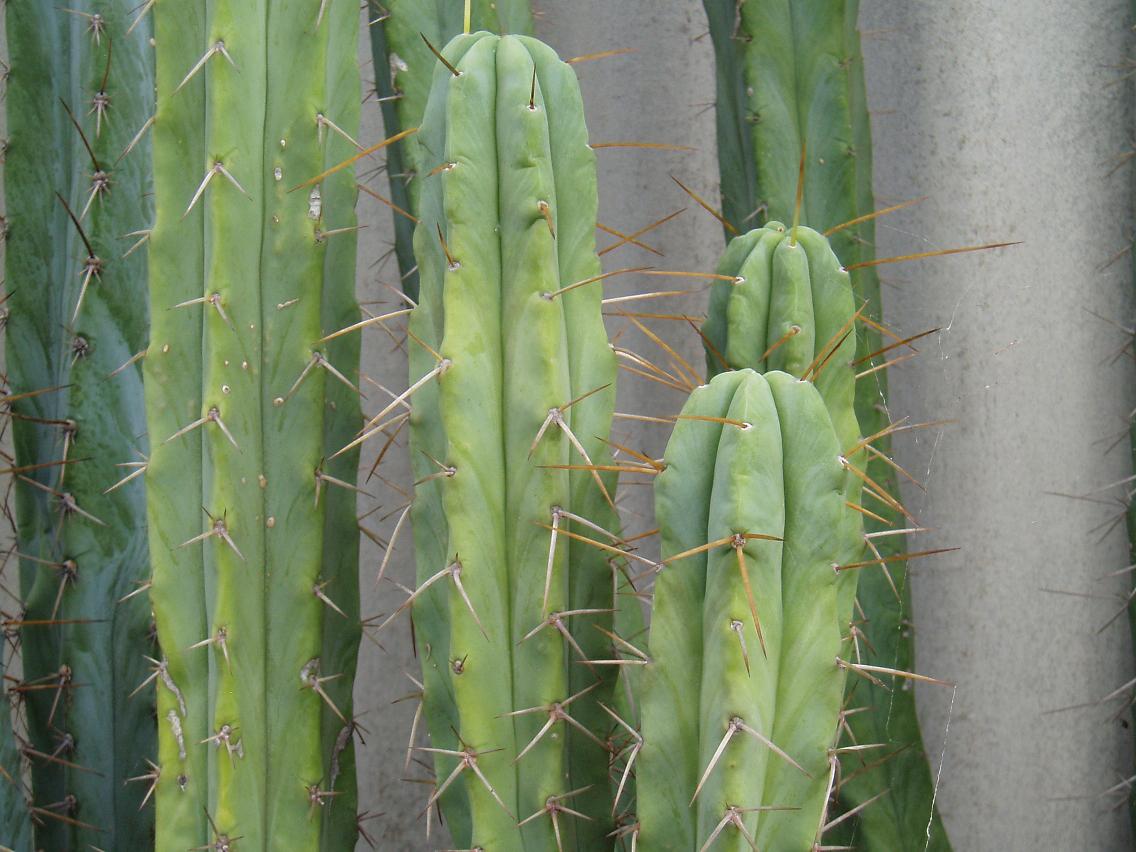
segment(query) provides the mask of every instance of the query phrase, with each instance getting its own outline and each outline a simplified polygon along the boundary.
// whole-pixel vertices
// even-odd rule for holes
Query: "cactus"
[[[594,238],[597,198],[594,154],[589,148],[576,76],[550,49],[529,37],[478,34],[454,38],[437,67],[418,143],[424,177],[415,246],[421,274],[420,303],[411,316],[411,451],[418,483],[413,511],[419,586],[411,598],[424,676],[424,704],[437,776],[437,792],[457,846],[499,849],[604,848],[612,825],[607,736],[614,723],[600,704],[611,701],[612,670],[591,660],[613,660],[612,640],[599,629],[612,627],[614,569],[609,564],[617,534],[612,471],[602,471],[613,408],[615,366],[601,317]]]
[[[28,852],[31,848],[31,837],[32,831],[29,811],[22,784],[18,753],[13,731],[9,729],[1,733],[0,750],[0,783],[3,787],[0,791],[0,824],[5,827],[4,848],[19,852]],[[6,725],[10,723],[7,704],[0,710],[1,722]]]
[[[11,712],[11,705],[6,696],[0,703],[0,826],[4,827],[3,845],[14,852],[30,852],[32,839],[31,819],[24,787],[23,769]],[[0,677],[4,676],[4,664],[8,648],[4,647],[5,657],[0,657]]]
[[[840,733],[845,669],[850,667],[844,633],[851,619],[857,572],[832,569],[857,563],[864,546],[859,501],[859,480],[847,474],[839,438],[816,386],[786,373],[740,370],[721,374],[693,393],[685,406],[665,452],[666,470],[656,480],[656,517],[661,530],[663,565],[656,581],[648,666],[642,677],[643,744],[638,772],[639,849],[646,850],[744,849],[803,850],[818,844],[836,768],[835,745]]]
[[[350,683],[358,638],[356,536],[353,500],[335,492],[353,489],[355,458],[340,440],[358,429],[357,344],[327,337],[354,318],[354,184],[351,169],[325,169],[354,150],[360,83],[354,57],[359,8],[346,0],[223,1],[208,4],[152,3],[157,46],[157,109],[153,141],[156,218],[150,246],[151,343],[145,363],[147,417],[153,447],[146,474],[153,578],[151,594],[163,656],[155,665],[160,759],[155,786],[158,848],[225,848],[238,837],[240,849],[351,849],[355,830]]]
[[[477,0],[463,5],[462,0],[369,0],[369,8],[373,22],[370,29],[376,92],[381,103],[384,126],[389,137],[422,124],[436,60],[424,40],[440,48],[463,31],[464,5],[469,7],[470,24],[465,30],[531,34],[533,22],[528,0]],[[397,209],[394,214],[395,252],[405,292],[414,301],[418,296],[418,274],[413,247],[414,216],[417,212],[422,174],[420,149],[412,139],[389,147],[386,162],[392,203]]]
[[[144,848],[151,842],[152,810],[139,808],[146,795],[146,784],[125,784],[128,778],[146,774],[155,749],[152,698],[129,694],[148,675],[143,654],[153,655],[148,601],[139,589],[149,573],[145,534],[143,489],[137,481],[107,492],[143,459],[146,447],[140,370],[132,358],[146,346],[146,259],[122,236],[148,226],[151,211],[147,140],[137,136],[153,112],[153,68],[148,26],[144,21],[131,31],[133,1],[105,0],[74,10],[40,0],[7,5],[6,21],[11,70],[8,78],[5,177],[9,231],[6,250],[7,362],[15,462],[15,525],[21,565],[23,684],[12,687],[25,701],[37,848]]]
[[[855,391],[853,324],[856,320],[851,282],[824,236],[803,225],[789,231],[779,222],[774,221],[732,240],[716,271],[734,280],[713,283],[708,317],[703,329],[711,376],[725,369],[777,370],[814,381],[827,407],[843,450],[851,450],[861,438],[853,403]]]
[[[796,207],[798,164],[803,147],[808,151],[799,220],[822,232],[852,222],[832,235],[832,249],[846,268],[872,260],[875,228],[872,219],[858,220],[873,212],[870,129],[857,24],[858,1],[785,3],[777,0],[704,0],[716,53],[719,155],[724,216],[735,234],[754,221],[790,220]],[[855,752],[845,757],[841,801],[850,810],[888,789],[889,794],[844,823],[859,847],[888,850],[924,842],[930,816],[933,849],[950,848],[933,803],[933,787],[910,690],[898,690],[886,701],[872,701],[870,710],[849,718],[849,727],[860,742],[893,742],[895,753],[886,760],[870,760]],[[865,614],[865,660],[909,671],[914,655],[905,562],[887,562],[891,578],[881,570],[864,573],[857,599]],[[862,359],[881,349],[879,279],[869,265],[852,272],[853,290],[868,322],[857,325],[856,359]],[[880,369],[856,386],[855,410],[864,434],[875,435],[887,426],[887,370]],[[895,473],[877,456],[867,466],[868,475],[890,492],[895,490]],[[908,551],[902,534],[879,540],[881,558],[891,558]],[[878,512],[889,524],[901,519],[896,509],[885,507]],[[890,444],[885,436],[874,445],[886,456]],[[869,518],[866,525],[873,531],[885,526]]]

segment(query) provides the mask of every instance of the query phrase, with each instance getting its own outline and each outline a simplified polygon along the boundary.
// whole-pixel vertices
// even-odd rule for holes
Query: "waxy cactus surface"
[[[14,450],[14,517],[23,609],[18,615],[22,682],[5,682],[15,700],[15,719],[25,723],[31,789],[16,770],[21,808],[27,795],[35,822],[35,848],[142,848],[150,842],[154,812],[142,805],[155,749],[152,693],[131,694],[148,676],[147,656],[157,656],[144,584],[149,576],[143,489],[136,474],[148,451],[138,356],[146,347],[147,313],[146,256],[136,245],[153,218],[147,124],[153,113],[153,57],[148,19],[135,23],[134,2],[104,0],[75,8],[42,0],[5,5],[9,62],[5,103],[9,135],[5,146],[7,399]],[[26,828],[26,812],[0,825]]]

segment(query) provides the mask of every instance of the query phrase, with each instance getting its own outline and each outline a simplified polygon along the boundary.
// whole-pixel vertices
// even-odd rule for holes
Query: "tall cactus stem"
[[[413,611],[424,675],[424,706],[439,783],[430,803],[440,798],[457,845],[504,849],[601,849],[612,826],[607,713],[615,672],[593,661],[613,659],[613,570],[605,552],[578,535],[576,517],[619,538],[611,473],[590,469],[609,458],[602,438],[611,431],[615,367],[601,317],[599,287],[565,288],[596,276],[600,265],[595,253],[596,177],[575,74],[550,49],[530,38],[479,33],[455,38],[442,52],[449,66],[438,62],[418,144],[424,178],[415,241],[421,284],[419,304],[412,315],[411,386],[416,389],[411,424],[412,456],[418,485],[413,514],[419,576]]]
[[[376,89],[388,137],[421,125],[436,62],[427,45],[443,46],[459,34],[482,30],[500,33],[532,34],[533,22],[530,0],[368,0],[371,20],[370,32]],[[418,300],[419,274],[413,248],[413,217],[417,215],[422,182],[421,155],[415,142],[409,141],[392,146],[388,151],[386,164],[392,204],[409,215],[394,213],[395,253],[404,290],[411,299]]]
[[[328,333],[358,318],[353,298],[354,183],[350,168],[297,191],[288,190],[344,158],[357,131],[359,78],[350,53],[358,27],[357,7],[346,1],[217,2],[204,9],[184,4],[155,4],[159,105],[153,134],[157,217],[151,241],[152,342],[146,364],[148,420],[155,444],[147,473],[155,613],[171,686],[159,691],[158,847],[214,846],[237,837],[248,848],[331,849],[352,845],[355,826],[349,696],[357,640],[357,540],[353,505],[327,483],[354,479],[353,456],[329,460],[329,448],[359,427],[357,391],[336,387],[357,371],[358,343],[342,337],[322,344]],[[327,606],[333,600],[347,618]]]
[[[100,0],[87,11],[39,1],[8,4],[5,14],[10,64],[5,101],[9,136],[5,152],[7,373],[15,461],[14,514],[23,608],[19,637],[24,682],[13,687],[26,719],[36,848],[145,848],[153,828],[152,808],[140,808],[148,792],[146,783],[126,783],[145,774],[154,755],[153,693],[130,695],[148,675],[146,656],[157,658],[144,583],[148,575],[143,489],[137,480],[112,487],[146,460],[147,446],[138,355],[146,346],[146,253],[127,253],[122,234],[146,230],[151,220],[148,138],[137,136],[153,113],[153,63],[147,23],[130,32],[132,1]]]
[[[719,154],[724,217],[737,231],[793,216],[800,151],[807,145],[808,154],[800,214],[800,222],[822,232],[855,221],[832,235],[832,247],[841,263],[852,271],[852,285],[869,322],[856,325],[856,358],[862,358],[881,349],[879,325],[882,319],[879,280],[872,266],[859,266],[873,258],[875,239],[872,187],[871,137],[859,36],[857,0],[788,2],[784,0],[704,0],[716,53]],[[843,756],[844,775],[851,779],[839,787],[843,804],[849,811],[874,800],[844,823],[844,831],[867,849],[889,849],[924,841],[930,819],[932,849],[950,848],[933,803],[934,793],[911,690],[897,690],[895,696],[848,720],[857,739],[892,743],[894,753],[887,761],[871,761],[859,753]],[[915,655],[906,562],[889,562],[890,579],[881,571],[866,573],[859,586],[859,602],[865,613],[865,658],[885,666],[910,670]],[[856,412],[865,435],[874,435],[886,427],[888,419],[886,370],[880,369],[856,385]],[[878,457],[867,465],[868,474],[890,492],[895,490],[895,473]],[[876,543],[884,559],[907,552],[904,536],[896,534]],[[867,520],[873,532],[898,519],[899,513],[886,506],[879,515],[886,521]],[[886,456],[887,439],[875,445]],[[890,792],[880,800],[873,798],[884,789]]]

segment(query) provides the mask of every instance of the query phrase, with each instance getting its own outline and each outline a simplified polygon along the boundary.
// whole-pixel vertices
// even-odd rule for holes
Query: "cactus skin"
[[[32,826],[23,784],[21,755],[18,750],[10,703],[6,694],[0,702],[0,826],[4,827],[3,845],[15,852],[29,852],[32,848]],[[6,654],[0,658],[0,677],[4,674]]]
[[[371,44],[376,87],[387,135],[393,136],[405,129],[421,127],[437,60],[423,41],[423,35],[439,50],[464,29],[464,4],[459,0],[369,0],[371,17]],[[420,191],[421,155],[415,140],[409,139],[387,148],[387,168],[392,202],[403,210],[417,214]],[[525,34],[532,34],[533,18],[528,0],[473,0],[470,11],[472,31]],[[394,213],[395,250],[404,290],[411,299],[418,299],[419,278],[413,247],[414,223],[405,216]]]
[[[552,409],[595,390],[563,413],[564,421],[597,465],[610,457],[599,437],[610,433],[616,369],[601,318],[599,286],[585,286],[548,298],[562,287],[590,278],[601,269],[595,252],[596,178],[576,76],[550,49],[531,38],[480,33],[456,38],[444,50],[460,77],[438,64],[418,144],[424,156],[421,219],[414,238],[423,289],[410,329],[428,348],[411,346],[412,385],[443,365],[445,370],[415,391],[411,426],[412,458],[419,483],[413,513],[419,586],[460,559],[461,581],[477,619],[449,577],[415,594],[414,617],[424,674],[426,715],[433,748],[462,749],[454,735],[482,754],[477,763],[506,808],[466,769],[441,800],[456,846],[507,849],[556,849],[552,820],[545,813],[518,829],[515,823],[541,811],[550,797],[593,785],[563,804],[593,817],[591,822],[558,816],[565,848],[585,850],[609,846],[611,800],[606,750],[560,721],[521,760],[512,763],[548,720],[547,714],[503,715],[564,700],[603,679],[599,686],[570,705],[569,714],[603,740],[612,726],[596,702],[609,700],[614,673],[585,665],[551,626],[521,641],[553,611],[612,608],[612,571],[603,552],[560,535],[556,549],[547,611],[542,609],[553,507],[559,506],[614,532],[618,520],[588,471],[553,470],[544,466],[582,463],[563,430],[552,424],[533,445]],[[610,613],[567,618],[571,634],[589,659],[612,659],[612,644],[593,625],[611,628]],[[435,765],[439,786],[455,768],[453,758],[442,756]],[[588,529],[564,519],[561,528],[588,535]],[[614,493],[614,479],[604,475],[605,490]]]
[[[823,817],[831,772],[829,751],[838,737],[845,676],[834,660],[842,655],[843,633],[852,615],[849,574],[833,572],[833,566],[856,560],[863,549],[861,516],[844,504],[859,491],[842,467],[837,435],[817,388],[786,373],[741,370],[724,373],[691,394],[665,452],[666,469],[656,480],[656,508],[664,559],[741,532],[777,536],[784,541],[749,539],[743,549],[764,639],[765,654],[754,626],[734,547],[727,544],[667,564],[656,579],[649,665],[643,674],[643,747],[638,775],[639,848],[647,851],[701,849],[719,827],[729,807],[789,806],[797,810],[739,813],[746,830],[761,850],[812,849]],[[768,738],[801,765],[807,776],[747,733],[735,733],[716,762],[714,756],[734,717]],[[752,845],[736,826],[727,826],[713,848],[748,850]],[[692,417],[742,421],[744,427]],[[704,773],[706,780],[692,805],[692,798]]]
[[[739,233],[756,222],[792,220],[801,147],[806,141],[808,157],[800,221],[822,231],[873,211],[871,137],[859,36],[857,0],[788,2],[784,0],[704,0],[716,53],[719,155],[724,216]],[[845,756],[843,774],[854,779],[840,787],[845,809],[855,807],[887,788],[891,793],[840,826],[844,840],[854,836],[858,848],[884,850],[924,844],[931,816],[931,850],[950,849],[938,812],[933,810],[933,787],[916,715],[913,690],[897,688],[888,701],[868,701],[873,709],[850,717],[849,724],[858,742],[892,742],[896,755],[868,770],[862,755]],[[914,659],[906,565],[896,561],[889,566],[900,600],[881,571],[863,572],[857,599],[867,616],[865,662],[911,671]],[[881,370],[856,386],[856,411],[863,434],[874,434],[887,425],[887,370]],[[876,226],[871,219],[832,235],[832,248],[845,266],[872,259]],[[882,318],[879,279],[870,266],[851,274],[858,305],[867,303],[864,315],[879,323]],[[877,330],[863,325],[857,329],[857,358],[881,348]],[[894,493],[896,489],[895,473],[875,458],[868,466],[869,476]],[[903,535],[880,540],[879,549],[884,558],[908,551]],[[876,441],[875,447],[887,455],[890,441]],[[899,521],[898,512],[880,511],[888,521]],[[869,519],[869,531],[883,527]]]
[[[155,750],[152,697],[128,695],[148,674],[143,654],[153,654],[149,608],[144,593],[119,603],[149,575],[142,487],[137,481],[104,495],[126,472],[115,463],[138,461],[146,451],[140,368],[133,365],[108,376],[146,346],[146,253],[123,254],[130,245],[122,236],[149,225],[151,206],[146,140],[118,162],[119,156],[153,111],[152,55],[145,23],[127,37],[134,2],[106,0],[84,7],[101,16],[99,23],[46,1],[11,3],[5,11],[11,68],[6,101],[9,135],[4,163],[9,230],[6,253],[8,381],[12,394],[49,390],[12,403],[15,465],[32,467],[15,484],[16,544],[21,555],[20,586],[26,621],[56,622],[21,629],[24,682],[51,683],[65,665],[71,674],[66,687],[27,691],[25,708],[30,747],[40,754],[56,754],[87,771],[31,756],[33,803],[37,808],[36,848],[144,848],[151,843],[152,809],[139,810],[146,783],[125,784],[127,778],[144,774]],[[62,102],[71,108],[103,170],[110,172],[110,188],[91,200],[93,163]],[[82,292],[88,250],[55,193],[74,209],[103,268]],[[89,114],[104,78],[110,104],[105,113]],[[60,495],[65,493],[98,523],[76,512],[64,515]],[[75,582],[64,582],[64,560],[76,563]],[[61,748],[64,736],[73,739],[74,749]],[[33,468],[66,459],[71,465]]]
[[[315,4],[294,0],[156,4],[153,9],[157,43],[158,112],[153,134],[156,219],[151,241],[152,333],[146,369],[148,423],[153,445],[147,477],[153,576],[152,601],[168,670],[158,683],[160,775],[156,792],[158,849],[202,847],[240,836],[241,849],[341,849],[353,846],[354,814],[339,816],[354,801],[352,755],[331,753],[333,725],[314,678],[341,676],[318,684],[329,697],[349,688],[358,623],[332,627],[344,620],[313,593],[316,584],[352,618],[357,610],[354,502],[338,499],[330,482],[317,489],[318,471],[353,481],[354,461],[323,462],[334,439],[359,427],[357,401],[332,389],[337,380],[313,358],[318,351],[344,376],[355,376],[357,344],[324,347],[316,341],[355,315],[352,234],[330,232],[354,226],[352,173],[346,169],[317,187],[288,190],[321,172],[346,151],[334,133],[317,125],[318,113],[355,134],[360,83],[350,49],[357,35],[358,7],[346,0]],[[338,760],[337,797],[326,799],[333,760]],[[228,744],[217,735],[231,727]]]

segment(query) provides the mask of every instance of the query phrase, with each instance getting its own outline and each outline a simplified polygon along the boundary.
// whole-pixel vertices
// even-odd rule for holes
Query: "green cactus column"
[[[143,848],[151,841],[152,810],[139,808],[147,792],[145,781],[127,785],[127,778],[146,775],[154,752],[153,701],[151,694],[129,695],[148,675],[145,655],[156,656],[146,594],[135,594],[149,574],[142,487],[138,480],[106,493],[144,460],[147,449],[140,369],[132,360],[146,345],[146,252],[128,250],[152,220],[147,138],[135,138],[153,114],[153,69],[149,25],[144,21],[130,31],[135,3],[105,0],[72,9],[50,2],[19,2],[5,7],[10,69],[5,96],[9,135],[5,155],[7,364],[16,469],[14,512],[24,608],[20,636],[24,681],[13,689],[26,705],[37,848]]]
[[[643,744],[637,782],[640,850],[746,849],[805,850],[819,843],[835,768],[844,684],[844,632],[852,614],[853,573],[833,569],[857,561],[863,548],[858,481],[848,477],[836,432],[817,387],[786,373],[742,370],[721,374],[690,396],[665,452],[666,469],[656,481],[656,513],[661,532],[663,564],[656,581],[648,666],[642,675]]]
[[[412,601],[425,682],[424,701],[443,809],[457,846],[504,850],[599,849],[610,843],[611,797],[605,739],[613,723],[598,703],[610,700],[612,669],[588,661],[615,658],[611,639],[595,628],[612,625],[613,573],[605,551],[572,536],[610,543],[616,532],[611,473],[565,468],[606,463],[616,368],[602,322],[595,250],[596,178],[576,76],[549,48],[528,37],[458,36],[445,50],[446,64],[437,65],[419,143],[422,159],[421,220],[414,236],[423,289],[411,320],[412,458],[418,483],[413,513],[419,585]]]
[[[423,38],[439,49],[464,30],[465,0],[369,0],[371,43],[376,92],[380,102],[387,135],[393,136],[407,129],[421,127],[436,60]],[[388,147],[386,164],[392,203],[412,216],[417,214],[423,176],[420,150],[414,141],[408,140]],[[532,12],[528,0],[473,0],[470,5],[470,30],[503,33],[531,34],[533,26]],[[417,299],[419,278],[413,248],[414,222],[406,214],[394,212],[395,250],[404,289],[410,298]]]
[[[332,461],[328,449],[359,427],[357,391],[350,388],[357,374],[357,343],[328,345],[323,338],[356,316],[353,292],[354,186],[350,168],[311,185],[305,183],[350,151],[341,136],[357,133],[359,81],[352,48],[358,27],[357,6],[347,0],[243,2],[154,5],[159,105],[154,130],[156,220],[151,242],[152,332],[146,368],[148,422],[153,448],[147,472],[154,608],[164,656],[158,686],[159,709],[158,848],[178,849],[239,841],[240,849],[350,849],[354,828],[349,691],[358,634],[356,539],[353,502],[336,493],[353,482],[354,462],[347,453]]]
[[[717,114],[723,209],[736,234],[772,220],[789,221],[793,219],[802,147],[807,148],[806,172],[800,221],[822,232],[873,212],[871,138],[857,20],[859,4],[856,0],[789,2],[785,0],[704,0],[716,53],[718,104]],[[887,701],[868,701],[871,710],[850,717],[850,728],[859,741],[892,743],[894,755],[882,762],[855,753],[845,758],[841,799],[849,810],[885,790],[890,792],[844,825],[863,848],[890,849],[924,842],[928,820],[932,816],[932,848],[950,848],[933,806],[933,789],[911,690],[897,688]],[[863,625],[865,661],[909,671],[915,662],[905,562],[887,562],[896,591],[883,571],[863,571],[857,599],[867,618]],[[887,426],[887,370],[878,370],[857,383],[855,408],[863,434],[874,435]],[[874,257],[875,226],[869,219],[832,234],[832,248],[844,266],[851,267]],[[865,317],[877,323],[883,318],[878,277],[870,266],[852,272],[852,285]],[[864,358],[882,347],[877,326],[857,324],[856,358]],[[895,474],[885,462],[875,457],[866,467],[871,478],[889,491],[896,491]],[[878,540],[881,557],[888,558],[908,551],[903,535]],[[897,510],[884,506],[878,513],[890,524],[903,521]],[[890,451],[886,436],[873,445],[885,455]],[[885,526],[869,518],[867,528],[876,532]],[[863,362],[863,371],[883,358]]]

